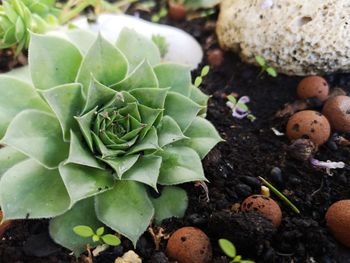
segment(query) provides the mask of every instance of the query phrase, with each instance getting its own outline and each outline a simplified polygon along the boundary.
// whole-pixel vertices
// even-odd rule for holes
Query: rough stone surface
[[[269,65],[275,67],[279,72],[291,75],[300,75],[321,74],[339,71],[344,72],[350,72],[350,0],[249,0],[223,0],[217,27],[217,32],[220,43],[223,48],[239,52],[242,58],[249,63],[255,63],[255,55],[260,55],[264,57]]]

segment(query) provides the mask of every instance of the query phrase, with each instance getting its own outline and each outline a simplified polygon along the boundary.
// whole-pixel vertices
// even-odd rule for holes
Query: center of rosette
[[[133,146],[139,137],[140,132],[146,126],[141,122],[140,115],[138,112],[136,103],[131,103],[120,109],[115,107],[105,108],[95,114],[96,116],[91,128],[95,138],[95,148],[104,156],[111,156],[109,157],[124,155],[129,148]]]

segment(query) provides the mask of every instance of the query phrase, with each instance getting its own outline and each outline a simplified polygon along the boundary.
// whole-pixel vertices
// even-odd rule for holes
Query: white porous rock
[[[224,0],[221,4],[221,10],[217,25],[217,32],[220,44],[225,49],[232,50],[239,53],[244,61],[256,64],[255,55],[263,56],[269,65],[274,67],[277,71],[290,75],[307,75],[337,72],[350,72],[350,0]]]

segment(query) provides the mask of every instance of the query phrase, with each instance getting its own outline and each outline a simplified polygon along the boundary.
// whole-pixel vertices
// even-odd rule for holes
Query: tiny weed
[[[164,7],[162,7],[159,11],[158,13],[154,14],[151,18],[152,22],[155,22],[156,23],[160,21],[160,19],[166,16],[167,16],[168,12],[166,8]]]
[[[203,80],[204,77],[207,76],[210,70],[210,67],[207,65],[202,68],[200,76],[198,76],[195,80],[194,84],[197,88],[202,84]]]
[[[246,104],[250,102],[250,98],[247,96],[245,96],[241,97],[237,102],[237,100],[234,96],[231,95],[227,96],[227,100],[228,98],[227,106],[231,108],[232,110],[232,115],[233,117],[238,119],[242,119],[246,117],[252,122],[256,121],[256,117],[253,115],[248,112],[250,112],[249,108]]]
[[[219,239],[219,241],[218,242],[221,249],[228,257],[232,259],[230,262],[231,263],[255,263],[254,261],[250,260],[243,260],[241,255],[237,255],[236,248],[232,242],[226,239]]]
[[[78,235],[85,238],[91,238],[93,242],[99,242],[112,246],[117,246],[121,243],[120,239],[116,236],[111,234],[106,234],[104,235],[105,230],[103,226],[99,228],[94,232],[92,228],[88,226],[80,225],[73,228],[73,231]]]
[[[269,75],[273,77],[277,77],[278,75],[277,71],[272,67],[268,65],[267,64],[265,58],[261,56],[255,56],[255,59],[257,63],[261,66],[261,70],[258,76],[260,76],[265,72]]]

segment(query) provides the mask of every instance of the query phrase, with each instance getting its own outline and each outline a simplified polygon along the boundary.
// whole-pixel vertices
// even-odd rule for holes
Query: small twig
[[[311,194],[311,198],[313,196],[322,190],[324,182],[324,180],[322,179],[320,187]]]
[[[300,210],[283,194],[270,183],[265,179],[264,178],[259,176],[259,178],[266,186],[270,188],[270,190],[274,193],[283,201],[292,208],[292,210],[298,214],[300,214]]]
[[[209,192],[208,186],[206,185],[205,181],[195,181],[195,185],[196,187],[200,187],[204,190],[205,194],[204,201],[208,203],[210,201]]]

